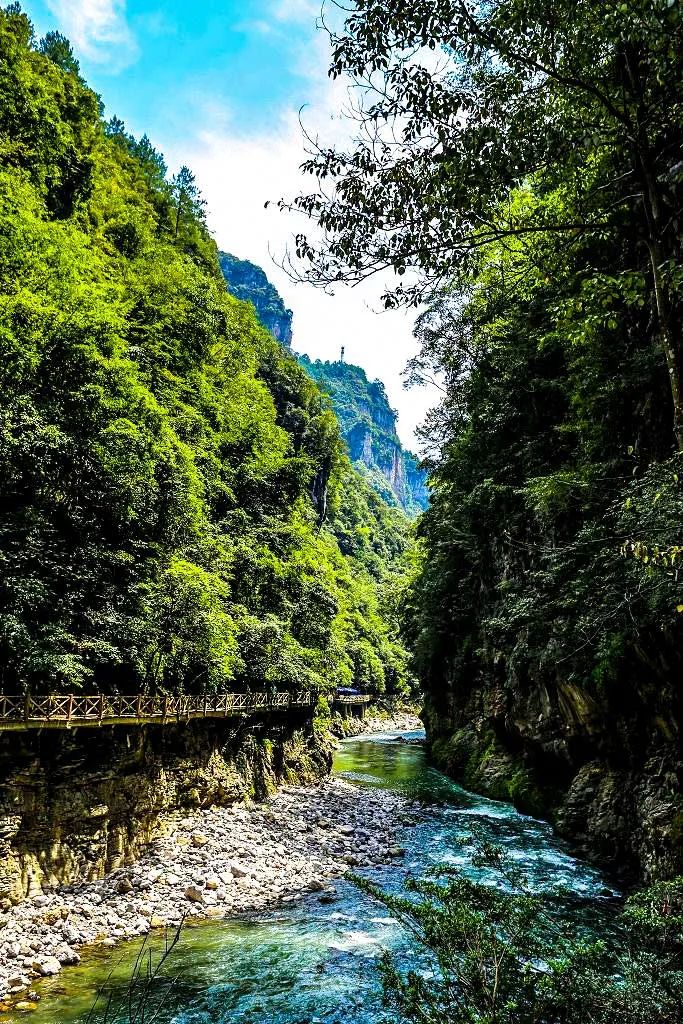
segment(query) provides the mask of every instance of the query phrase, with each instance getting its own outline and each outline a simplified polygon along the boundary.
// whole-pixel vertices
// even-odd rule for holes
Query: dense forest
[[[347,78],[357,103],[356,147],[313,149],[306,166],[317,186],[292,205],[310,216],[324,236],[297,236],[298,275],[314,283],[355,282],[391,268],[398,276],[385,295],[386,305],[422,304],[413,376],[439,382],[444,395],[422,430],[431,465],[433,500],[419,526],[426,558],[408,603],[405,621],[427,697],[428,731],[434,755],[468,784],[554,817],[559,827],[605,861],[647,876],[683,866],[682,756],[683,600],[682,562],[683,476],[681,200],[683,8],[671,0],[618,3],[501,0],[487,5],[428,1],[359,0],[332,42],[331,76]]]
[[[382,503],[349,465],[330,404],[293,357],[258,323],[252,307],[228,294],[193,174],[185,166],[173,178],[147,137],[133,138],[118,118],[104,119],[102,101],[84,83],[70,45],[58,32],[37,41],[27,16],[14,3],[0,12],[0,537],[0,687],[5,693],[87,690],[168,692],[271,687],[322,690],[350,682],[376,692],[407,688],[406,652],[397,635],[396,611],[407,552],[407,523]]]

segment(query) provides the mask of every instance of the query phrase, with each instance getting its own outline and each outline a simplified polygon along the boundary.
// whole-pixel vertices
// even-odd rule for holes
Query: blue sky
[[[165,156],[172,172],[185,162],[191,167],[208,202],[208,222],[220,247],[261,265],[294,311],[294,348],[317,358],[336,359],[343,344],[348,358],[385,382],[390,399],[399,412],[399,432],[404,442],[414,447],[413,431],[436,396],[402,389],[401,371],[415,348],[410,315],[398,312],[378,315],[380,285],[367,285],[363,290],[342,288],[332,297],[309,286],[294,285],[278,266],[296,230],[306,226],[263,204],[313,187],[298,169],[305,154],[298,118],[302,106],[308,130],[329,142],[343,140],[347,129],[340,112],[346,97],[345,86],[327,79],[329,48],[326,35],[317,28],[321,0],[162,0],[24,0],[23,6],[35,24],[37,35],[56,27],[70,39],[86,80],[103,98],[107,114],[120,116],[134,135],[146,133]]]
[[[126,4],[100,0],[33,0],[25,5],[39,34],[55,26],[71,38],[86,78],[103,96],[108,112],[123,116],[132,131],[166,138],[170,131],[191,134],[197,103],[208,108],[212,99],[237,128],[265,129],[273,113],[286,105],[307,103],[311,97],[311,78],[300,58],[303,51],[317,41],[315,6],[309,3],[266,0],[204,0],[198,3],[164,0],[163,4],[134,0]]]

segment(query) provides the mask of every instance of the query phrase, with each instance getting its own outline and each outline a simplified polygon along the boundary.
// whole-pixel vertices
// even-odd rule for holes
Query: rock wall
[[[220,267],[230,292],[241,300],[250,302],[254,305],[259,320],[284,347],[290,348],[292,341],[292,330],[293,312],[285,307],[283,300],[262,269],[249,261],[238,259],[229,253],[221,252],[219,256]]]
[[[164,831],[163,813],[176,808],[196,808],[258,798],[275,789],[280,782],[312,782],[326,775],[331,765],[327,738],[317,730],[309,712],[276,720],[204,720],[169,726],[109,727],[100,729],[44,730],[0,733],[0,904],[9,905],[50,886],[82,880],[94,880],[134,859],[150,840]]]
[[[429,496],[426,473],[420,468],[416,456],[403,448],[396,430],[397,414],[391,407],[383,384],[379,381],[369,381],[365,372],[361,367],[341,361],[333,362],[312,361],[307,355],[299,355],[299,361],[307,372],[330,396],[334,410],[339,420],[343,437],[348,447],[351,460],[385,501],[400,506],[412,517],[428,506]]]
[[[683,753],[681,745],[681,695],[655,677],[639,676],[639,686],[625,678],[613,691],[596,694],[563,679],[523,679],[502,671],[464,692],[461,686],[442,687],[438,703],[432,698],[424,713],[433,760],[471,789],[515,803],[523,812],[550,819],[578,853],[618,873],[625,881],[647,881],[683,873]]]

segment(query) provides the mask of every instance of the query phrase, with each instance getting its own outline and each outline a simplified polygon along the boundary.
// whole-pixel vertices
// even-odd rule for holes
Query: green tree
[[[30,22],[15,4],[0,10],[0,449],[0,687],[6,692],[72,691],[77,688],[125,692],[199,692],[232,686],[327,690],[356,670],[350,651],[370,646],[368,684],[406,685],[406,655],[397,638],[396,618],[382,604],[379,568],[341,550],[330,518],[347,473],[337,422],[323,393],[257,320],[252,307],[227,293],[194,176],[185,168],[169,183],[165,161],[147,137],[132,138],[118,118],[103,123],[99,99],[80,79],[65,39],[52,33],[38,46]],[[378,511],[360,502],[358,516],[373,525]]]
[[[681,273],[679,219],[681,184],[681,71],[675,56],[683,47],[683,12],[675,0],[639,0],[635,3],[503,0],[481,5],[462,0],[419,0],[408,8],[401,0],[358,0],[339,34],[332,34],[332,77],[348,76],[355,87],[355,117],[362,127],[354,148],[316,147],[303,168],[317,179],[318,188],[293,203],[324,229],[323,243],[297,235],[298,274],[313,283],[356,281],[389,267],[400,275],[417,270],[417,280],[388,292],[385,302],[420,301],[426,292],[472,270],[480,250],[495,241],[558,233],[568,247],[588,236],[598,239],[614,234],[627,214],[633,233],[648,254],[658,336],[666,362],[672,396],[674,430],[679,448],[683,448],[683,388],[680,319]],[[526,209],[510,202],[513,192],[530,182],[539,195],[560,188],[563,205],[535,204]]]
[[[184,165],[171,181],[171,191],[175,207],[175,215],[174,238],[178,238],[179,232],[184,220],[190,221],[203,220],[204,216],[203,209],[207,202],[202,198],[194,174]]]
[[[69,40],[58,31],[50,31],[42,38],[39,45],[39,52],[46,56],[64,71],[71,72],[80,78],[80,66],[78,61],[75,57]]]

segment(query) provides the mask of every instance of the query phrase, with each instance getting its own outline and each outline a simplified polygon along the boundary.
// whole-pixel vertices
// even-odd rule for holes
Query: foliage
[[[119,119],[102,122],[99,100],[81,80],[66,40],[53,34],[36,47],[29,20],[13,5],[0,12],[0,395],[0,684],[5,691],[89,689],[171,691],[268,686],[327,689],[343,681],[377,689],[406,686],[406,654],[396,638],[395,618],[385,619],[377,585],[380,573],[360,541],[359,556],[343,554],[325,517],[347,468],[335,418],[321,392],[290,355],[259,325],[251,308],[226,292],[216,248],[203,220],[203,201],[189,168],[168,180],[165,162],[147,138],[133,139]]]
[[[683,932],[681,925],[683,878],[663,883],[629,898],[614,928],[614,937],[599,941],[559,917],[553,896],[532,894],[520,872],[509,866],[498,849],[484,847],[473,857],[475,866],[494,870],[494,882],[476,881],[454,868],[436,869],[432,877],[407,881],[405,896],[390,896],[373,884],[357,879],[357,884],[386,907],[418,942],[417,965],[407,971],[388,954],[383,958],[382,969],[385,1003],[402,1020],[424,1024],[603,1024],[676,1024],[683,996]]]
[[[421,671],[438,706],[445,697],[444,673],[458,692],[461,706],[478,687],[497,685],[504,695],[509,685],[559,680],[578,688],[613,724],[629,714],[630,739],[636,747],[656,716],[670,717],[669,680],[675,677],[682,597],[676,552],[681,520],[680,455],[669,458],[665,371],[654,335],[647,282],[642,278],[634,300],[621,291],[633,253],[628,235],[596,243],[587,240],[569,252],[555,240],[519,243],[515,248],[494,245],[482,252],[468,292],[442,296],[420,320],[422,351],[414,372],[440,370],[446,383],[446,396],[424,431],[433,453],[434,499],[420,526],[428,555],[413,597],[409,623]],[[593,266],[593,280],[609,273],[608,297],[602,287],[585,288],[585,265]],[[643,665],[653,686],[643,687]],[[523,203],[546,202],[524,195]]]
[[[421,350],[410,366],[410,380],[436,382],[442,397],[423,428],[432,488],[430,506],[418,522],[424,562],[403,602],[403,624],[426,695],[433,736],[466,736],[458,769],[487,786],[493,773],[487,755],[509,769],[508,788],[547,787],[551,809],[582,767],[595,758],[612,771],[642,777],[662,798],[661,820],[673,836],[680,754],[683,601],[680,456],[672,451],[683,446],[681,206],[681,70],[682,6],[669,0],[641,0],[634,4],[508,0],[477,4],[462,0],[358,0],[332,35],[331,75],[348,79],[353,97],[354,142],[343,149],[313,143],[306,166],[317,186],[293,204],[323,230],[312,239],[298,235],[295,274],[324,286],[393,269],[399,284],[388,283],[387,304],[424,302],[416,328]],[[622,832],[631,826],[611,819],[596,826]],[[655,756],[671,774],[654,775]]]
[[[647,273],[653,285],[652,322],[667,365],[678,448],[683,447],[683,388],[680,319],[681,102],[681,70],[675,55],[683,49],[683,9],[675,0],[637,0],[627,5],[599,0],[499,0],[481,5],[465,0],[360,0],[344,13],[341,31],[332,34],[331,76],[351,79],[356,143],[345,149],[313,143],[304,169],[315,177],[318,187],[292,204],[322,228],[324,240],[297,235],[298,275],[320,284],[359,280],[390,267],[400,276],[417,269],[418,278],[387,293],[386,302],[419,301],[426,292],[474,272],[482,250],[498,242],[513,248],[519,240],[556,237],[566,247],[610,238],[627,228],[641,258],[623,269]],[[562,202],[516,203],[513,196],[530,183],[539,195],[559,196]]]

